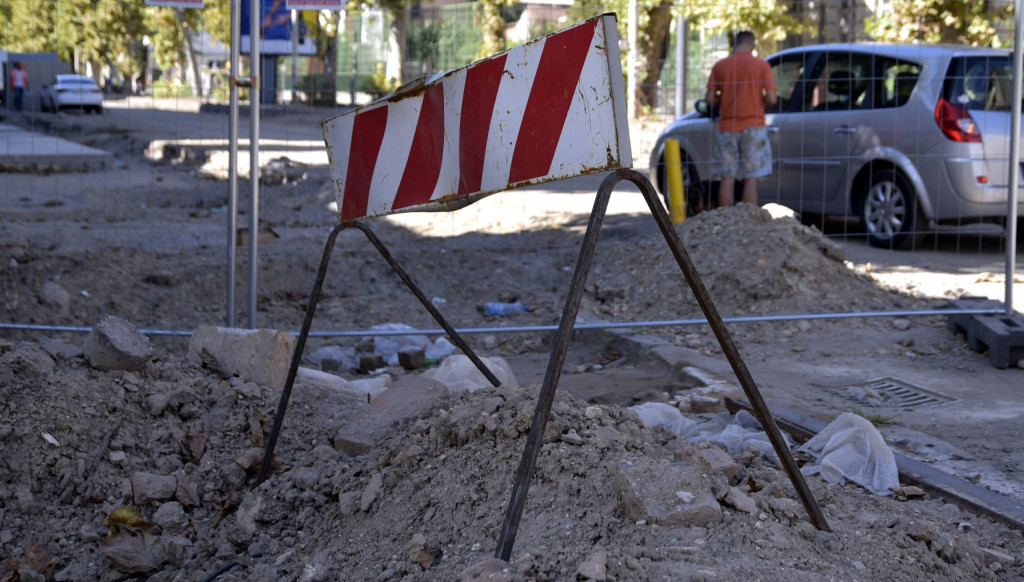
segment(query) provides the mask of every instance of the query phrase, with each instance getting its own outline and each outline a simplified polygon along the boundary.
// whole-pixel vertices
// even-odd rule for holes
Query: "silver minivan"
[[[1012,74],[1012,53],[1004,50],[945,45],[845,44],[817,45],[785,50],[768,57],[780,99],[766,114],[774,159],[772,176],[760,179],[760,203],[777,202],[807,216],[857,216],[872,246],[909,249],[936,225],[1006,221],[1008,196]],[[701,100],[697,110],[682,117],[663,130],[650,155],[652,182],[665,194],[664,140],[679,139],[687,194],[707,201],[713,186],[711,171],[715,125]],[[1024,216],[1024,196],[1020,196],[1017,215]]]

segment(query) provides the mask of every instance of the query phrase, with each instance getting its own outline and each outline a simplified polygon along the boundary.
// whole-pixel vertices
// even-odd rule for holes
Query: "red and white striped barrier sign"
[[[484,196],[507,189],[632,165],[615,14],[606,14],[434,78],[413,83],[380,100],[322,122],[341,219],[346,220],[405,211],[458,209]]]

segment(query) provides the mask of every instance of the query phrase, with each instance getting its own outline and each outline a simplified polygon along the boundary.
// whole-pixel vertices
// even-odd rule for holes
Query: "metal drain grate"
[[[956,401],[956,399],[897,379],[885,377],[871,380],[862,383],[830,390],[839,396],[864,406],[876,408],[891,408],[909,410],[925,406],[937,405]]]

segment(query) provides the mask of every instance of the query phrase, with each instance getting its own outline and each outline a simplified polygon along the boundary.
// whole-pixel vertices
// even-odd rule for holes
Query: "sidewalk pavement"
[[[8,123],[0,123],[0,170],[17,167],[36,166],[87,167],[102,167],[113,163],[113,157],[110,152],[86,146],[60,138],[29,131]]]

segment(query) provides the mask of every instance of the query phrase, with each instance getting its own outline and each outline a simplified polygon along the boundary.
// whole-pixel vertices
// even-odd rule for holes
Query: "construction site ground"
[[[484,332],[465,336],[479,355],[506,359],[519,384],[455,394],[394,429],[367,454],[350,458],[334,448],[337,432],[366,404],[304,383],[297,386],[276,452],[284,466],[255,490],[244,454],[261,446],[281,390],[226,377],[186,359],[188,337],[153,333],[154,358],[141,372],[97,371],[80,352],[85,333],[47,329],[0,329],[0,580],[331,580],[782,580],[1013,580],[1024,576],[1024,542],[1018,529],[929,495],[898,499],[807,477],[833,532],[814,530],[784,472],[757,451],[731,452],[737,470],[709,473],[704,489],[720,512],[691,523],[639,511],[629,496],[693,461],[708,447],[643,425],[627,406],[646,401],[673,402],[697,420],[692,403],[744,396],[716,340],[705,323],[580,331],[571,347],[515,549],[509,564],[487,563],[494,550],[550,349],[551,332]],[[227,191],[220,145],[177,143],[226,123],[224,115],[149,110],[127,104],[102,115],[24,116],[7,122],[112,153],[113,162],[85,169],[18,163],[0,174],[0,323],[87,327],[112,314],[142,329],[166,332],[226,323]],[[891,448],[1021,502],[1024,370],[997,368],[948,329],[945,315],[891,315],[732,323],[728,326],[764,398],[827,422],[850,410],[874,417]],[[1005,252],[999,235],[932,235],[913,253],[872,250],[842,221],[823,225],[828,234],[757,207],[742,206],[703,213],[676,226],[718,308],[724,317],[933,310],[964,294],[1003,298]],[[398,216],[372,221],[376,233],[457,328],[557,324],[600,175],[494,196],[452,214]],[[280,132],[280,150],[270,146],[261,194],[257,326],[298,331],[327,234],[337,222],[329,170],[319,159],[316,122],[330,111],[305,110],[264,119],[267,133]],[[584,295],[581,322],[632,322],[700,319],[700,310],[635,188],[624,184],[614,196]],[[339,236],[313,330],[362,330],[388,323],[438,328],[360,232],[350,229]],[[249,252],[243,232],[236,265],[236,326],[246,326]],[[315,337],[306,353],[328,344],[372,351],[369,337]],[[531,310],[507,317],[483,315],[484,302],[520,300]],[[170,497],[138,495],[147,483],[141,475],[176,478]],[[637,127],[633,140],[639,167],[655,127]],[[241,181],[239,227],[249,225],[248,181]],[[110,515],[126,505],[142,514],[133,524]],[[388,367],[394,382],[423,372]],[[734,488],[755,501],[753,511],[732,493]]]

